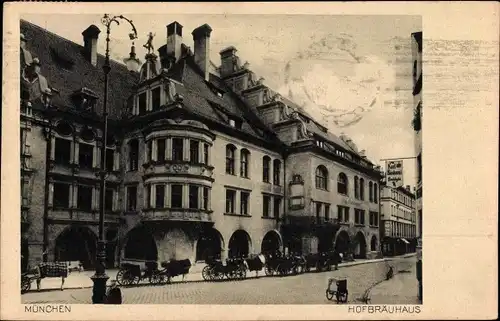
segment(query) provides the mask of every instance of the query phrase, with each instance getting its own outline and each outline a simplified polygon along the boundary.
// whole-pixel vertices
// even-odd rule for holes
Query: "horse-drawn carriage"
[[[217,281],[225,279],[223,278],[232,279],[242,279],[246,278],[248,266],[245,260],[240,258],[227,259],[225,263],[221,259],[208,258],[206,261],[207,265],[203,268],[202,272],[202,276],[204,280],[209,281]]]
[[[158,268],[158,263],[155,261],[131,261],[122,263],[116,277],[116,280],[119,285],[127,285],[138,284],[142,281],[147,279],[152,284],[163,284],[170,283],[172,278],[177,276],[182,275],[184,280],[185,275],[188,274],[191,267],[191,263],[189,259],[183,260],[173,260],[161,262],[161,269]]]
[[[66,262],[42,262],[37,265],[32,269],[26,272],[21,274],[21,292],[23,293],[30,290],[32,282],[36,281],[38,291],[41,287],[41,280],[45,278],[61,278],[61,290],[63,289],[65,280],[68,276],[69,271],[68,266]]]
[[[338,254],[334,252],[321,252],[319,253],[310,254],[305,257],[306,262],[306,266],[305,268],[307,272],[311,271],[311,268],[315,268],[316,272],[329,271],[331,270],[332,265],[338,265],[340,258]]]
[[[333,297],[335,297],[337,303],[347,303],[348,299],[347,279],[340,279],[330,278],[328,281],[328,285],[326,291],[326,298],[329,300],[333,300]],[[331,287],[335,284],[336,288]]]
[[[274,255],[269,255],[266,259],[266,264],[265,271],[266,275],[270,276],[275,274],[283,276],[294,274],[300,274],[304,272],[306,266],[306,262],[302,256],[296,255],[283,255],[276,254]]]

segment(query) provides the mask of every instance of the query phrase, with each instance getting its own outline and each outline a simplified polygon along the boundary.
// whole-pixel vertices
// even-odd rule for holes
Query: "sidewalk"
[[[93,283],[90,277],[94,274],[94,271],[85,271],[81,272],[71,272],[65,280],[64,289],[78,289],[91,288],[93,287]],[[405,255],[393,257],[377,259],[368,259],[358,260],[351,262],[347,262],[339,264],[339,269],[356,265],[374,263],[415,256],[415,253],[410,253]],[[201,273],[206,264],[200,263],[192,266],[189,273],[184,277],[184,282],[200,282],[204,281]],[[46,278],[41,280],[41,287],[40,292],[51,291],[60,291],[61,282],[61,278]],[[112,281],[116,280],[116,276],[118,272],[118,269],[109,269],[105,271],[109,278],[107,284],[110,285]],[[182,276],[179,276],[172,279],[172,283],[177,283],[182,282]],[[35,281],[33,281],[29,292],[37,291]],[[251,278],[256,277],[256,272],[249,272],[246,278]],[[260,277],[266,277],[264,270],[261,270],[258,275]]]

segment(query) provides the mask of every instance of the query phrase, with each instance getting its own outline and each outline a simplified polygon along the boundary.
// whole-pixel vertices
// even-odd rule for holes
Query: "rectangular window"
[[[92,169],[93,157],[93,150],[94,146],[93,145],[80,143],[79,146],[79,167],[83,169]]]
[[[318,223],[319,221],[321,216],[322,208],[322,203],[318,202],[315,203],[316,207],[316,217]]]
[[[105,210],[108,211],[113,211],[113,201],[114,191],[111,189],[106,189],[105,198]]]
[[[152,159],[152,142],[150,139],[148,142],[147,140],[146,147],[146,154],[147,152],[146,158],[146,162],[150,162]]]
[[[263,163],[263,182],[269,183],[270,177],[270,159],[266,158],[264,158]]]
[[[274,198],[273,210],[274,218],[278,218],[280,217],[281,207],[281,198],[276,196]]]
[[[55,163],[58,164],[63,165],[67,165],[70,163],[70,159],[71,153],[70,154],[71,146],[71,141],[65,139],[57,138],[55,140]]]
[[[113,171],[114,167],[114,150],[109,148],[106,148],[106,171]]]
[[[325,204],[324,207],[324,214],[325,220],[329,220],[330,218],[330,206],[329,204]]]
[[[172,160],[177,161],[182,161],[183,159],[183,139],[181,138],[173,138],[172,141]]]
[[[146,113],[147,109],[147,98],[146,93],[143,93],[139,95],[138,104],[139,102],[139,114],[141,115],[145,113]]]
[[[338,216],[339,217],[337,217],[340,222],[349,222],[350,219],[349,214],[349,207],[341,206],[337,206]]]
[[[182,192],[183,186],[181,185],[175,184],[171,186],[171,207],[174,208],[182,208],[183,190]]]
[[[53,194],[54,201],[53,203],[55,208],[68,208],[69,206],[69,184],[61,183],[54,183]]]
[[[235,197],[236,192],[233,190],[226,190],[226,213],[234,213],[234,209]]]
[[[281,163],[277,160],[274,161],[273,176],[273,184],[279,186],[280,184],[280,177]]]
[[[152,90],[152,109],[154,110],[158,109],[161,105],[161,99],[160,101],[161,93],[161,87],[158,87]]]
[[[240,214],[244,215],[248,215],[249,200],[250,194],[247,192],[240,192]]]
[[[165,192],[165,185],[156,185],[156,192],[155,197],[156,195],[155,203],[155,207],[158,208],[164,208]]]
[[[263,217],[269,217],[270,201],[270,196],[266,195],[263,195]]]
[[[151,206],[151,195],[152,189],[151,185],[146,185],[145,190],[145,195],[146,203],[145,207],[148,208],[152,207]]]
[[[166,140],[164,139],[158,139],[157,142],[157,151],[156,160],[159,162],[163,162],[165,159],[166,144]]]
[[[194,140],[190,140],[190,163],[195,164],[199,163],[199,142]]]
[[[209,145],[205,143],[204,146],[204,152],[203,150],[204,154],[203,163],[208,165],[209,161],[208,159],[209,157]]]
[[[79,185],[78,187],[77,208],[84,211],[91,211],[92,199],[92,187],[90,186]]]
[[[199,187],[194,185],[190,185],[189,188],[189,208],[192,209],[198,209],[199,207]]]
[[[135,211],[137,207],[137,186],[128,186],[127,189],[127,210],[130,211]]]
[[[209,191],[208,187],[203,187],[203,209],[208,210],[209,208]]]

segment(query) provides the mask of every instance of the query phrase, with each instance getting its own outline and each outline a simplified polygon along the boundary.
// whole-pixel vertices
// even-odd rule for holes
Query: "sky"
[[[140,37],[136,41],[137,56],[144,61],[145,50],[142,46],[147,40],[147,33],[152,32],[155,36],[153,42],[155,50],[166,43],[166,25],[177,20],[183,27],[183,42],[193,49],[192,30],[207,22],[213,29],[210,41],[211,59],[216,65],[220,64],[219,51],[229,46],[236,46],[241,63],[248,62],[252,71],[265,79],[265,84],[293,100],[333,133],[339,135],[343,133],[350,137],[360,150],[364,149],[368,158],[373,162],[385,166],[381,159],[414,156],[413,130],[411,126],[413,99],[411,93],[411,63],[410,36],[412,32],[422,31],[422,21],[420,16],[346,15],[193,15],[126,15],[132,20]],[[25,15],[20,17],[72,41],[83,44],[82,31],[93,23],[101,29],[98,45],[98,53],[105,53],[105,30],[99,15]],[[118,26],[114,24],[111,33],[110,52],[113,59],[121,61],[128,56],[131,44],[128,35],[131,27],[124,22]],[[411,159],[404,161],[404,184],[415,185],[415,161]]]

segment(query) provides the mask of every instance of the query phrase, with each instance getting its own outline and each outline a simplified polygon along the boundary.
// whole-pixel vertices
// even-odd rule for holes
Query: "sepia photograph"
[[[228,319],[356,319],[493,318],[497,315],[497,233],[499,78],[498,6],[493,5],[384,3],[375,1],[354,3],[77,3],[9,3],[4,14],[1,173],[1,283],[2,319],[169,319],[173,320]]]
[[[74,303],[187,304],[421,304],[422,269],[418,254],[422,251],[421,154],[422,22],[419,16],[313,16],[119,15],[50,15],[26,15],[20,20],[21,120],[21,287],[23,303]]]

